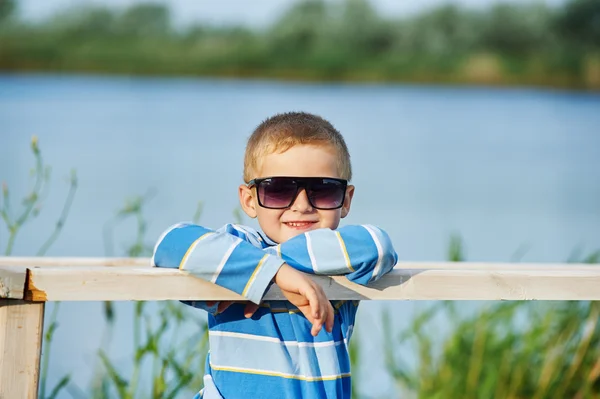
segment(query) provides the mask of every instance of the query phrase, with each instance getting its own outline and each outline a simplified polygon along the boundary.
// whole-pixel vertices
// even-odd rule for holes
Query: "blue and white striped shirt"
[[[315,338],[311,334],[311,324],[297,308],[287,301],[265,301],[251,319],[244,318],[244,303],[235,303],[222,313],[216,314],[217,304],[208,307],[205,302],[184,302],[209,312],[209,353],[207,357],[203,390],[195,397],[205,399],[298,399],[302,398],[347,399],[351,398],[350,361],[348,347],[354,324],[358,301],[331,301],[335,311],[334,327],[330,334],[323,328]],[[156,244],[152,260],[153,266],[183,269],[193,275],[234,291],[258,305],[276,273],[284,262],[303,272],[326,275],[345,275],[350,281],[365,285],[378,279],[393,268],[397,261],[397,255],[388,236],[383,230],[371,225],[347,226],[335,230],[317,229],[297,236],[281,244],[276,243],[249,227],[229,224],[215,231],[194,224],[180,223],[166,230]]]

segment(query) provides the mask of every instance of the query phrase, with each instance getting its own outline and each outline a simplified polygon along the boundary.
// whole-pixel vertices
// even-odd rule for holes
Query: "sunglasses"
[[[259,206],[270,209],[283,209],[291,207],[301,189],[305,190],[310,204],[313,208],[323,210],[331,210],[341,208],[344,202],[347,185],[347,180],[333,178],[317,177],[270,177],[266,178],[254,179],[248,183],[248,187],[256,186]]]

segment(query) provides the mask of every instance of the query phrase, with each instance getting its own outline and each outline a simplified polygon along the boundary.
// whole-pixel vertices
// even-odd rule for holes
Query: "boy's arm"
[[[331,333],[334,319],[333,309],[321,288],[304,274],[285,264],[278,256],[265,253],[259,248],[251,244],[260,245],[261,238],[254,235],[252,231],[241,226],[228,225],[216,232],[198,225],[181,223],[170,228],[162,234],[155,247],[152,259],[152,266],[175,268],[187,271],[191,274],[236,292],[252,302],[252,306],[248,305],[244,314],[249,318],[257,308],[268,286],[274,278],[283,293],[290,302],[297,306],[312,324],[311,332],[315,337],[324,325]],[[204,302],[186,301],[187,304],[204,309],[214,314],[227,308],[232,301],[210,304]]]
[[[311,231],[295,237],[277,246],[278,255],[289,265],[303,272],[326,275],[345,275],[349,280],[359,284],[365,285],[378,279],[388,272],[396,265],[398,258],[388,235],[381,229],[371,225],[354,225],[342,227],[336,230],[322,229]]]
[[[170,228],[162,234],[155,247],[152,259],[152,265],[157,267],[178,268],[186,271],[195,276],[236,292],[252,302],[259,303],[272,280],[284,262],[279,257],[265,253],[259,248],[251,244],[249,238],[238,235],[232,225],[228,225],[218,231],[214,231],[198,225],[182,223]]]

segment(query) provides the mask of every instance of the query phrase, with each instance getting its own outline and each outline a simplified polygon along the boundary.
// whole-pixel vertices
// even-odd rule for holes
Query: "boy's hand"
[[[301,311],[313,326],[311,330],[311,335],[316,336],[324,325],[327,332],[332,332],[334,321],[334,313],[332,305],[326,297],[322,287],[313,281],[308,275],[297,270],[284,263],[276,275],[274,280],[286,298]]]
[[[334,313],[332,305],[326,297],[323,289],[304,273],[303,273],[284,263],[276,275],[274,280],[288,301],[298,308],[312,324],[311,335],[316,336],[324,325],[328,332],[332,332],[334,321]],[[247,303],[244,312],[245,317],[249,318],[254,314],[259,307],[259,305],[252,303]],[[224,311],[235,301],[223,301],[218,304],[217,314]],[[215,302],[207,302],[208,306],[212,306]]]

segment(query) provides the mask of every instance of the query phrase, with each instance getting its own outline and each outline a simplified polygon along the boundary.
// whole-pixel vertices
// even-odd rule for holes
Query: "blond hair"
[[[272,116],[261,123],[254,131],[248,140],[245,153],[243,178],[246,183],[255,178],[260,168],[260,161],[264,156],[274,153],[283,153],[295,145],[302,144],[330,145],[335,149],[337,156],[337,167],[341,178],[351,180],[352,174],[350,156],[345,142],[339,131],[328,121],[316,115],[303,112],[289,112]]]

